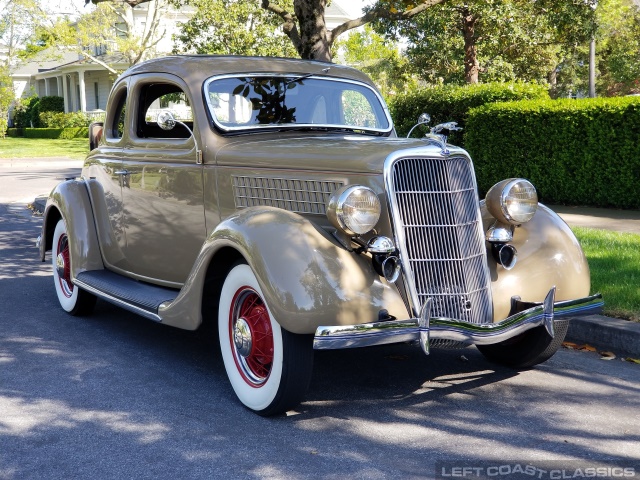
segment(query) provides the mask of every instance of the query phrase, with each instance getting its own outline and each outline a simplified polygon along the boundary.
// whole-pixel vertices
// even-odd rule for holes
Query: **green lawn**
[[[587,257],[591,272],[592,292],[602,292],[605,302],[604,313],[609,316],[640,321],[640,234],[622,233],[588,228],[574,227],[573,230],[580,242]]]
[[[0,140],[0,158],[26,158],[49,157],[66,157],[74,159],[84,159],[89,150],[89,143],[88,139],[41,139],[19,138],[7,137]]]

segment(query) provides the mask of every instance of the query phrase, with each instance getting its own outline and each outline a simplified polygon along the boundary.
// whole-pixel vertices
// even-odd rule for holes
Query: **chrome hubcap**
[[[252,347],[252,336],[250,327],[247,321],[241,317],[236,321],[233,334],[235,346],[237,351],[241,356],[246,358],[250,355]]]
[[[65,259],[64,254],[61,252],[57,255],[56,260],[56,270],[59,277],[63,279],[65,278]]]

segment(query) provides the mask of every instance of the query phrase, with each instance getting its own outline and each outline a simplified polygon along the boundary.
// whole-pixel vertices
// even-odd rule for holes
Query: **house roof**
[[[38,54],[32,59],[26,62],[19,64],[17,68],[13,70],[12,75],[26,76],[27,75],[35,75],[42,72],[55,69],[67,64],[68,64],[78,61],[78,55],[76,52],[64,51],[55,53],[49,50],[47,50]]]
[[[325,9],[325,16],[338,17],[343,17],[349,20],[350,16],[335,0]]]

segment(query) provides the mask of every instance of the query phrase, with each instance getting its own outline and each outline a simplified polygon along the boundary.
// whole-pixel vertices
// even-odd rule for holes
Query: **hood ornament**
[[[425,138],[429,144],[433,144],[440,147],[443,155],[447,155],[450,154],[447,144],[448,136],[440,132],[446,131],[450,132],[455,131],[462,131],[463,128],[457,126],[457,122],[451,122],[441,123],[431,128],[428,134],[425,135]],[[407,136],[408,139],[415,128],[421,125],[427,125],[431,119],[427,113],[423,113],[419,117],[417,122],[410,130]]]

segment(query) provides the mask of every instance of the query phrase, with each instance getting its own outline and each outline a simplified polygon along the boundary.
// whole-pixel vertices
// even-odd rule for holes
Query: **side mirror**
[[[157,117],[157,125],[163,130],[168,131],[172,130],[175,126],[177,122],[173,114],[169,111],[166,110],[159,113]]]
[[[157,125],[163,130],[168,131],[173,129],[178,124],[185,128],[189,132],[190,136],[193,140],[195,145],[196,155],[196,163],[199,165],[203,163],[203,156],[202,151],[199,147],[195,136],[193,132],[190,127],[183,122],[176,119],[172,113],[168,110],[164,110],[159,113],[157,117]]]

